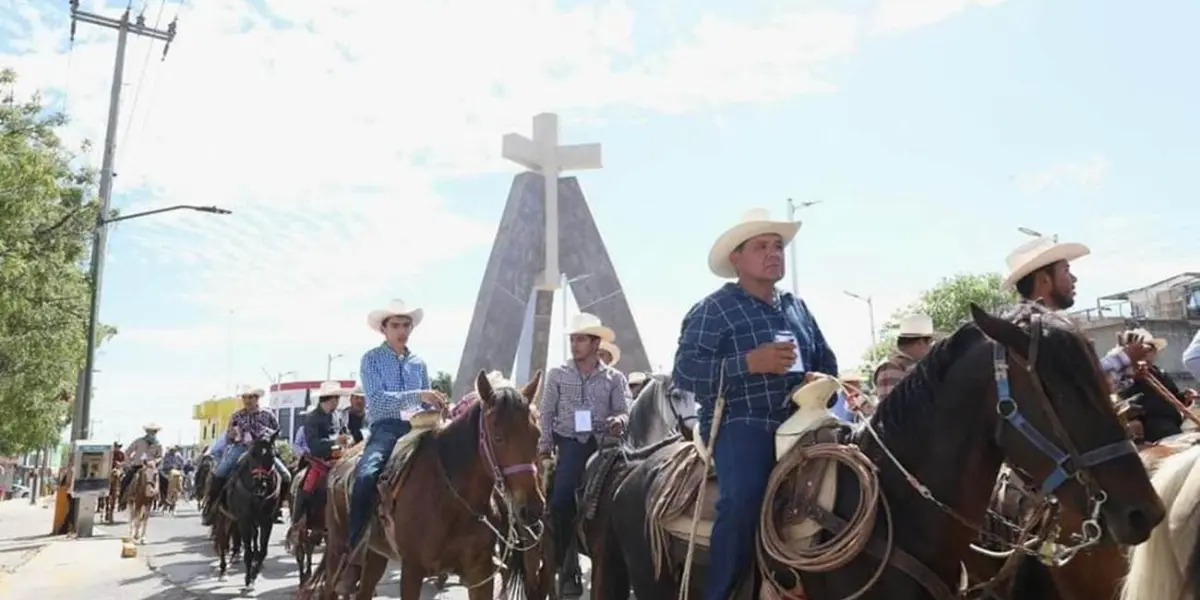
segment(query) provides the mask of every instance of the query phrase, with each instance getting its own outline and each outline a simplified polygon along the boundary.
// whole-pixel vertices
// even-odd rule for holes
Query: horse
[[[365,552],[357,598],[370,599],[391,558],[401,564],[400,596],[404,600],[419,600],[424,578],[449,571],[459,574],[472,600],[492,599],[494,577],[504,563],[502,587],[504,594],[519,593],[517,585],[524,584],[526,594],[540,595],[538,574],[527,572],[537,562],[528,550],[536,548],[537,533],[522,535],[540,521],[546,504],[536,469],[537,443],[540,436],[536,411],[531,404],[543,376],[539,370],[521,390],[506,385],[493,387],[482,370],[475,381],[480,400],[471,405],[466,415],[432,431],[413,431],[415,447],[401,468],[386,467],[380,479],[379,513],[374,516],[364,539],[365,548],[347,548],[348,503],[354,471],[362,453],[352,451],[334,466],[329,479],[326,519],[328,539],[322,561],[302,594],[317,592],[327,598],[335,597],[340,572],[351,552]],[[398,447],[411,447],[403,437]],[[500,557],[494,556],[497,543],[501,549]]]
[[[167,473],[166,478],[167,482],[166,491],[162,496],[161,504],[164,514],[175,515],[177,503],[182,491],[183,485],[183,477],[180,470],[173,468]]]
[[[325,485],[318,483],[309,497],[303,517],[303,527],[296,526],[294,543],[290,538],[286,543],[291,545],[290,549],[296,559],[300,586],[302,589],[311,577],[313,572],[313,558],[324,537],[326,528],[325,519],[325,506],[328,495]],[[306,485],[306,479],[310,476],[314,459],[310,458],[307,465],[296,472],[293,478],[290,499],[289,514],[296,511],[296,499],[300,497],[301,486]]]
[[[210,479],[212,470],[214,467],[214,458],[210,455],[205,455],[201,459],[194,473],[193,494],[193,499],[197,504],[198,511],[203,512],[205,508],[204,504],[208,491],[207,486]]]
[[[146,529],[152,505],[160,493],[156,462],[152,460],[147,460],[134,476],[127,491],[128,502],[130,513],[130,539],[139,544],[144,544]]]
[[[621,556],[610,551],[616,545],[610,541],[608,500],[632,464],[646,457],[666,441],[678,440],[681,435],[689,435],[698,417],[694,395],[673,386],[670,375],[653,375],[630,405],[628,420],[623,437],[607,440],[587,464],[577,494],[576,517],[570,532],[557,533],[550,527],[546,557],[549,572],[556,573],[565,560],[577,569],[575,546],[591,559],[591,593],[593,598],[624,598],[628,596],[628,583],[623,584],[624,566]]]
[[[275,469],[275,442],[279,431],[275,431],[265,438],[253,441],[234,469],[223,491],[224,503],[221,510],[228,510],[237,529],[241,542],[245,570],[243,590],[248,592],[253,590],[267,553],[267,549],[277,512],[285,494],[282,479]],[[223,579],[226,574],[223,559],[220,574]]]
[[[1167,507],[1168,518],[1154,530],[1146,543],[1133,548],[1130,553],[1128,574],[1121,589],[1120,600],[1194,600],[1200,597],[1200,513],[1197,509],[1200,504],[1200,446],[1194,445],[1187,450],[1163,459],[1151,481]]]
[[[1006,460],[1014,469],[1083,514],[1101,513],[1107,534],[1124,543],[1141,543],[1165,513],[1114,411],[1095,354],[1088,342],[1067,319],[1026,303],[1004,320],[971,305],[971,320],[937,343],[882,403],[872,418],[855,427],[837,425],[830,433],[851,444],[794,445],[773,472],[760,523],[759,563],[766,589],[777,597],[890,599],[956,598],[963,556],[980,529],[1001,464]],[[635,595],[640,598],[676,598],[687,581],[680,576],[688,560],[670,543],[657,553],[650,534],[659,528],[650,507],[675,471],[664,470],[681,451],[701,452],[680,442],[663,448],[632,469],[614,495],[612,523]],[[802,558],[796,546],[768,546],[765,540],[777,538],[781,506],[811,528],[819,549]],[[835,493],[826,506],[806,500],[812,493],[825,492],[829,478],[812,480],[814,455],[836,463]],[[786,484],[797,487],[797,499],[769,491]],[[703,560],[692,574],[697,585],[703,585]],[[741,592],[753,590],[753,575],[742,580]],[[839,556],[830,556],[830,547],[840,548]]]
[[[111,524],[115,521],[114,514],[119,502],[120,490],[120,484],[122,476],[122,472],[119,467],[115,466],[110,470],[108,494],[102,500],[103,519],[105,523]]]

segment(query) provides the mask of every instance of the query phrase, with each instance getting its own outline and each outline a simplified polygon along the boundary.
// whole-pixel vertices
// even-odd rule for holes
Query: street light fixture
[[[1052,238],[1054,242],[1057,242],[1057,235],[1051,236],[1046,236],[1040,232],[1029,228],[1023,227],[1017,227],[1018,231],[1026,235],[1037,238],[1050,237]]]
[[[877,344],[877,337],[873,306],[873,300],[871,296],[865,296],[849,291],[843,291],[848,296],[863,302],[867,305],[872,345],[873,349]]]
[[[792,290],[794,295],[799,295],[798,284],[798,262],[796,254],[796,246],[794,242],[790,245],[789,252],[789,269],[791,273],[792,285]],[[797,203],[791,198],[787,198],[788,218],[789,221],[795,221],[795,217],[798,210],[811,207],[823,202],[823,200],[805,201]]]
[[[332,362],[336,359],[344,357],[344,354],[338,354],[334,355],[330,353],[327,357],[327,372],[325,380],[328,381],[331,379],[331,370]]]
[[[87,439],[91,433],[89,424],[97,343],[97,328],[100,305],[107,237],[107,226],[114,223],[177,210],[191,210],[213,214],[224,215],[232,214],[232,211],[214,206],[176,205],[163,208],[109,218],[105,218],[103,211],[97,215],[96,225],[94,229],[89,278],[90,282],[90,303],[86,329],[86,358],[80,388],[76,395],[77,401],[72,422],[72,441]],[[107,196],[103,204],[107,207]]]

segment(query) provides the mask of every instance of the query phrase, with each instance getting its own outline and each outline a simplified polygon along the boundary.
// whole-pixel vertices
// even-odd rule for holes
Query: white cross
[[[540,113],[533,118],[533,140],[516,133],[504,134],[502,142],[502,156],[530,170],[541,174],[545,182],[545,262],[540,289],[558,290],[560,277],[558,265],[559,259],[558,186],[558,175],[565,170],[602,169],[600,143],[568,145],[558,145],[558,119],[555,113]]]

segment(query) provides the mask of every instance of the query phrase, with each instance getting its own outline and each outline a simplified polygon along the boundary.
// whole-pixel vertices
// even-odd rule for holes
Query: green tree
[[[970,317],[969,305],[973,303],[989,311],[994,311],[1017,301],[1016,293],[1003,291],[1000,287],[1004,277],[996,273],[980,274],[961,274],[942,279],[936,286],[921,293],[917,300],[893,314],[880,330],[879,342],[864,353],[860,371],[869,377],[875,366],[887,356],[895,346],[900,319],[907,314],[922,313],[931,316],[935,331],[941,334],[949,334]]]
[[[16,75],[11,69],[0,70],[0,456],[24,452],[53,442],[69,419],[78,376],[84,361],[89,284],[85,270],[97,205],[92,195],[94,172],[71,165],[76,155],[65,147],[58,133],[67,121],[63,114],[46,112],[38,95],[20,101],[14,94]],[[102,327],[102,337],[112,335],[116,330]]]
[[[449,398],[452,392],[452,377],[448,372],[442,371],[438,371],[431,383],[433,389],[442,393]]]

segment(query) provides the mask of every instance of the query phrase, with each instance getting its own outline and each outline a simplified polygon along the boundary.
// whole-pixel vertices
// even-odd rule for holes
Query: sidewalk
[[[0,598],[36,598],[40,600],[76,600],[83,598],[98,600],[188,600],[196,597],[171,585],[148,568],[144,558],[120,558],[121,541],[117,538],[96,537],[88,539],[56,539],[14,573],[0,573]]]
[[[0,577],[3,573],[10,572],[31,558],[46,544],[54,539],[48,535],[52,527],[53,513],[51,509],[42,507],[49,498],[41,500],[35,505],[30,505],[28,499],[17,499],[0,502]]]

